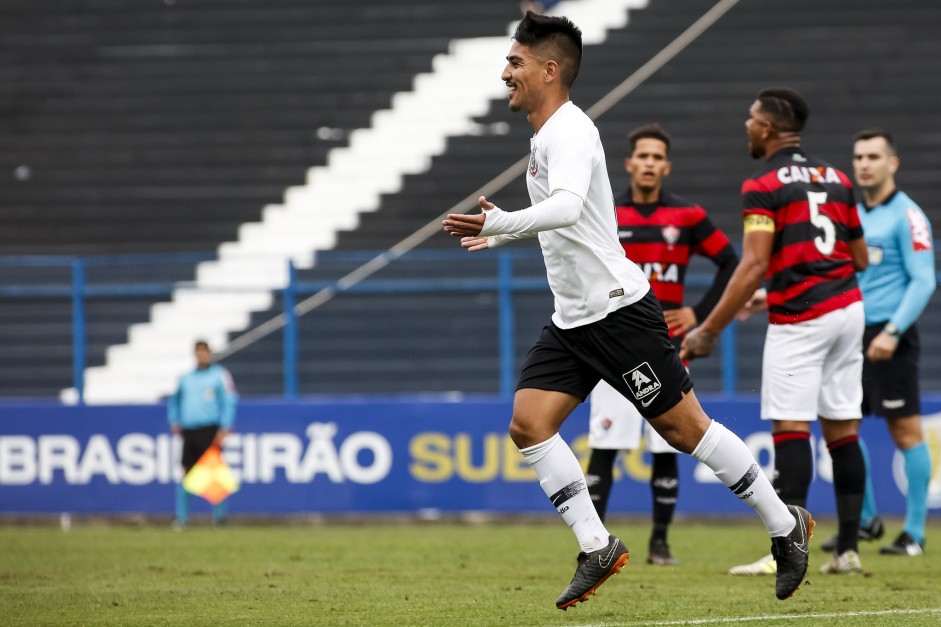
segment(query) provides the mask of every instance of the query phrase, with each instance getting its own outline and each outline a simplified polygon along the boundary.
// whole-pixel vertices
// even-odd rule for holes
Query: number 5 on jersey
[[[823,234],[814,238],[814,243],[819,252],[824,256],[828,256],[833,252],[836,240],[835,228],[831,219],[826,215],[820,211],[820,207],[826,203],[827,199],[827,192],[807,192],[808,202],[811,223],[822,230]]]

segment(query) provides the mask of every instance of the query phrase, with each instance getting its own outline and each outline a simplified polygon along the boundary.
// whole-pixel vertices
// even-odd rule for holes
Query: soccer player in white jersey
[[[591,120],[568,98],[582,55],[581,31],[567,18],[543,16],[528,12],[516,30],[502,77],[508,88],[509,107],[514,111],[524,111],[535,132],[526,179],[532,207],[506,213],[483,197],[479,199],[480,214],[450,214],[443,222],[444,231],[461,239],[461,246],[471,252],[486,250],[523,237],[539,236],[556,310],[522,365],[510,426],[510,436],[537,475],[540,485],[578,540],[581,549],[574,577],[555,603],[562,610],[588,599],[604,581],[624,567],[630,554],[621,540],[608,532],[591,502],[581,465],[558,431],[564,420],[603,378],[629,400],[671,446],[700,460],[743,501],[756,510],[772,538],[772,551],[778,561],[776,597],[789,599],[801,583],[808,567],[808,542],[814,523],[806,509],[783,504],[742,439],[705,415],[692,389],[692,383],[670,339],[661,308],[641,270],[625,257],[617,236],[613,198],[599,133]]]

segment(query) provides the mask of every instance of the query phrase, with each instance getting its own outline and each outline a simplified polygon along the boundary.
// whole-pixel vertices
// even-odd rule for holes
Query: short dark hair
[[[881,137],[884,139],[892,155],[897,155],[897,146],[893,135],[889,132],[881,128],[875,127],[871,127],[862,130],[855,136],[855,141],[867,140]]]
[[[513,37],[519,43],[531,47],[540,59],[557,61],[561,69],[561,77],[566,88],[570,88],[578,74],[582,53],[582,34],[580,29],[567,18],[541,15],[528,10],[525,16],[519,23]]]
[[[775,124],[779,130],[798,133],[802,131],[809,115],[809,107],[805,99],[795,90],[784,87],[773,87],[764,89],[759,93],[757,99],[761,104],[762,111],[774,119]]]
[[[194,345],[194,349],[205,348],[203,349],[209,350],[211,350],[207,341],[202,339],[200,339],[195,341]]]
[[[653,122],[641,126],[634,129],[628,133],[628,138],[631,155],[636,148],[637,142],[642,139],[650,138],[658,140],[664,143],[666,147],[666,151],[668,155],[671,149],[671,136],[659,123]]]

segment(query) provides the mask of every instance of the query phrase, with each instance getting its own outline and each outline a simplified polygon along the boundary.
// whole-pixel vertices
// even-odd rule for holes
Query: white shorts
[[[647,450],[656,453],[676,452],[650,425],[641,415],[634,405],[602,379],[589,395],[590,412],[589,423],[589,446],[594,449],[635,450],[639,448],[642,430],[646,433]]]
[[[863,360],[862,341],[864,326],[863,303],[857,302],[846,307],[807,321],[792,324],[769,325],[764,346],[761,394],[761,419],[769,420],[813,421],[820,417],[836,420],[861,419],[862,386],[861,381]]]

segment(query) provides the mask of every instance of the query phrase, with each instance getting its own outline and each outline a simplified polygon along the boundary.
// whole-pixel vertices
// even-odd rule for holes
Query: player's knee
[[[690,453],[695,447],[698,442],[687,429],[682,428],[682,426],[673,422],[664,421],[655,427],[660,435],[670,446],[679,451],[685,453]],[[660,418],[654,420],[661,420]]]
[[[526,448],[527,446],[531,446],[530,441],[531,439],[529,430],[522,420],[520,420],[514,415],[511,420],[509,426],[509,435],[514,444],[519,448]]]
[[[527,419],[525,416],[514,413],[509,426],[509,435],[514,444],[521,449],[533,446],[549,439],[553,434],[544,431],[536,421]]]

